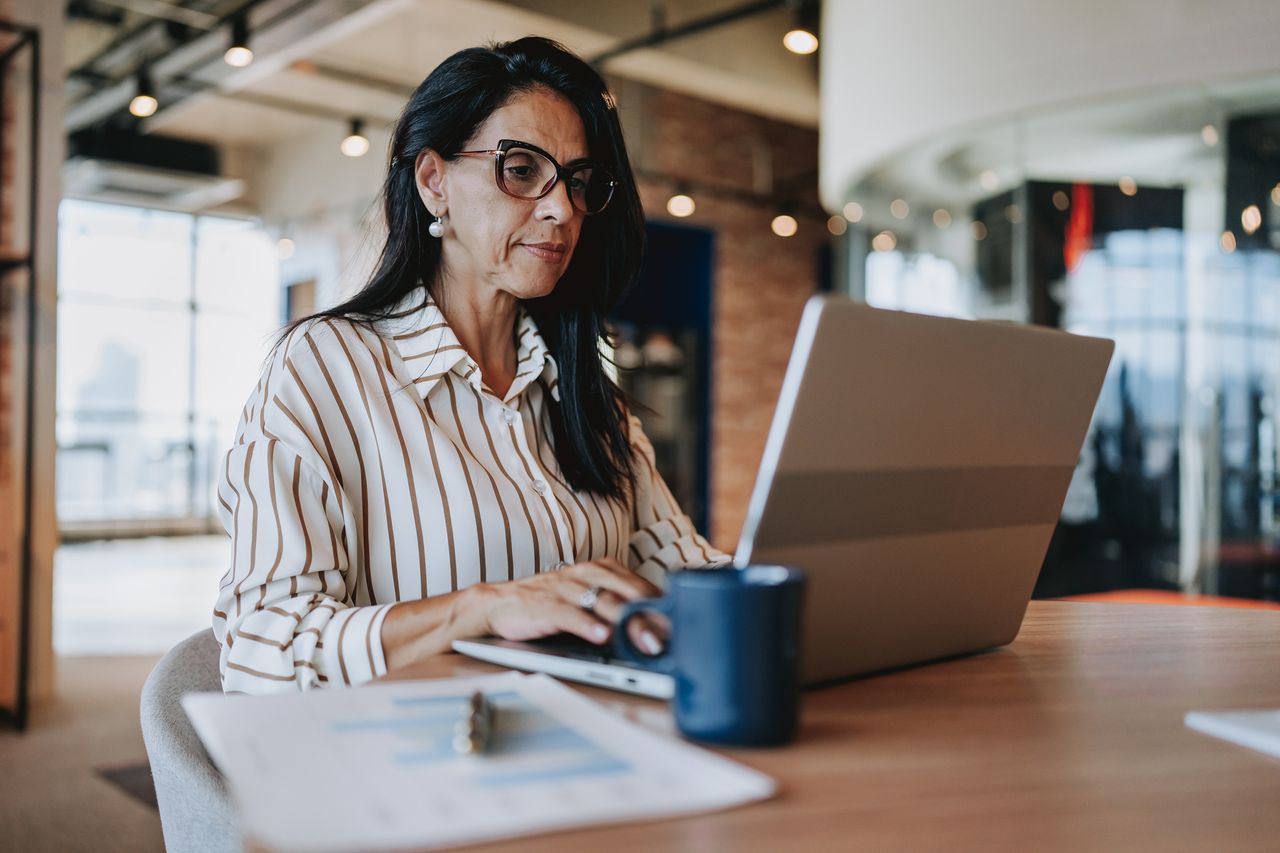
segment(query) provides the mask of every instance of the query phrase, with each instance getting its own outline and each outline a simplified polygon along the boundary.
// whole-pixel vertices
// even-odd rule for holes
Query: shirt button
[[[518,415],[516,412],[510,409],[504,409],[501,416],[505,424],[512,425],[516,422]]]
[[[539,495],[543,495],[547,490],[547,483],[540,479],[532,481],[532,489]]]

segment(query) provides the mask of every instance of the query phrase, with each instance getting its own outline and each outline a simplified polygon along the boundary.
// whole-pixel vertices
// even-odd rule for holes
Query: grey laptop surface
[[[816,296],[805,307],[735,556],[735,564],[776,563],[801,567],[809,574],[804,621],[802,680],[813,684],[1000,646],[1015,638],[1061,509],[1112,353],[1113,342],[1038,327],[940,318],[876,309],[836,296]],[[595,660],[574,660],[561,649],[496,640],[456,641],[459,652],[501,664],[658,697],[671,696],[671,679],[613,661],[596,649],[584,652]]]

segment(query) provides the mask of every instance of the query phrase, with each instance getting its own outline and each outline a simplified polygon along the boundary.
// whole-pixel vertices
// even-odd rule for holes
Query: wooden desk
[[[870,678],[805,693],[800,736],[790,748],[724,751],[728,756],[776,777],[782,793],[769,802],[711,815],[554,834],[468,850],[538,851],[773,850],[1044,850],[1280,851],[1280,761],[1184,728],[1182,715],[1190,709],[1280,708],[1280,612],[1154,605],[1032,602],[1019,637],[1010,647],[975,656]],[[645,725],[670,732],[673,728],[664,703],[583,687],[583,691]],[[397,679],[491,672],[494,668],[451,655],[392,674]]]

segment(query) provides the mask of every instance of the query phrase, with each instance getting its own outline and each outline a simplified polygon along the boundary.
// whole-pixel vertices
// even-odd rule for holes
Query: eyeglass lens
[[[534,151],[516,146],[508,149],[502,162],[500,177],[505,191],[518,197],[531,199],[541,197],[555,180],[557,172],[555,164],[546,157]],[[585,213],[596,213],[603,209],[610,200],[613,190],[613,179],[611,174],[604,170],[586,163],[571,170],[568,179],[569,196],[573,205]]]

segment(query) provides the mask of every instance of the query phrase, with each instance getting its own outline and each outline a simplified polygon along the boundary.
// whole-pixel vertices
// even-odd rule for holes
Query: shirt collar
[[[560,401],[558,385],[558,367],[537,327],[533,318],[521,304],[518,308],[517,328],[517,367],[515,377],[506,396],[508,400],[512,399],[534,381],[543,380],[553,399]]]
[[[485,390],[478,365],[464,349],[441,311],[424,287],[419,287],[394,308],[389,317],[380,323],[382,330],[395,344],[422,397],[426,398],[446,374],[453,373],[479,390]],[[531,315],[520,305],[517,310],[517,373],[502,402],[511,401],[533,382],[543,378],[554,400],[560,401],[557,366]]]

